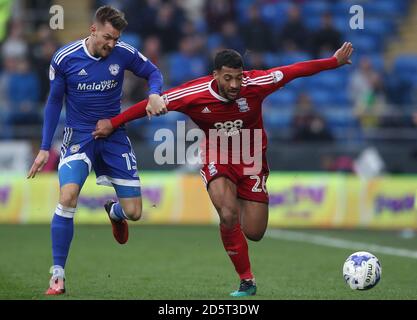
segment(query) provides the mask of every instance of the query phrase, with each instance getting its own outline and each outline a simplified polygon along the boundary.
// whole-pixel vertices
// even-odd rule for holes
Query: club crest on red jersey
[[[272,72],[271,74],[273,78],[273,82],[276,83],[282,80],[284,76],[282,72],[279,70]]]
[[[245,112],[249,111],[249,108],[246,98],[240,98],[236,100],[236,102],[238,105],[239,111],[241,112]]]

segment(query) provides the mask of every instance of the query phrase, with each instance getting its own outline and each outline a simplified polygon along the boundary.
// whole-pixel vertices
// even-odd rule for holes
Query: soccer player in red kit
[[[247,239],[255,241],[261,240],[267,228],[268,216],[268,193],[265,185],[269,172],[266,156],[267,140],[263,125],[262,114],[262,102],[267,96],[295,78],[313,75],[321,71],[332,69],[351,63],[350,58],[353,48],[351,43],[345,42],[331,58],[307,61],[265,70],[243,71],[243,60],[239,53],[228,48],[216,54],[214,61],[214,70],[212,75],[197,79],[166,91],[163,95],[168,111],[178,111],[188,115],[205,133],[204,163],[201,173],[205,182],[210,198],[220,217],[220,233],[223,244],[240,278],[240,288],[230,294],[233,296],[247,296],[256,294],[256,285],[249,258]],[[146,116],[161,115],[147,107],[147,101],[145,100],[136,104],[117,116],[99,121],[93,134],[95,138],[105,137],[118,127],[129,121]],[[229,144],[226,149],[228,155],[219,161],[219,152],[213,157],[211,152],[218,149],[219,141],[224,136],[230,138],[242,135],[242,140],[238,147],[234,144]],[[260,163],[248,163],[242,151],[245,147],[249,147],[251,154],[260,158]],[[261,134],[256,142],[256,131]],[[213,139],[213,130],[219,134]],[[239,152],[239,158],[233,158]],[[220,146],[220,153],[224,151]]]

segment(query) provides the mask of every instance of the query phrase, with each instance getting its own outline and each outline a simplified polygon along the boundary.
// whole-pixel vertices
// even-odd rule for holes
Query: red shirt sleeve
[[[118,115],[110,119],[113,128],[117,128],[127,122],[146,116],[146,106],[148,101],[147,99],[139,102],[130,107],[126,110]]]
[[[113,128],[116,128],[124,124],[133,120],[147,116],[146,109],[148,99],[139,102],[131,106],[126,110],[118,115],[110,119]],[[164,100],[168,111],[173,111],[184,112],[184,111],[189,103],[189,101],[179,93],[176,92],[181,92],[180,88],[185,87],[186,89],[186,85],[176,87],[166,91],[161,95]]]
[[[297,78],[301,77],[310,76],[322,71],[337,68],[338,64],[336,57],[332,57],[330,58],[306,61],[293,64],[292,65],[276,67],[268,70],[256,71],[254,80],[258,83],[259,88],[265,97],[266,96],[282,87],[287,83]],[[263,79],[261,80],[255,80],[257,79]]]

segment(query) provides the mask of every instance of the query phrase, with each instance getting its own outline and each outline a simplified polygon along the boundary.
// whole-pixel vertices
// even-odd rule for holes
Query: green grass
[[[131,224],[129,242],[125,245],[119,245],[113,239],[110,226],[75,226],[75,234],[66,268],[66,281],[67,294],[59,297],[47,297],[43,295],[48,283],[51,260],[49,225],[0,225],[0,299],[138,299],[142,300],[155,299],[165,300],[178,299],[229,299],[228,294],[238,287],[238,278],[221,244],[218,228],[214,226],[148,226]],[[253,270],[256,276],[258,287],[258,295],[249,299],[400,299],[417,299],[417,259],[375,253],[382,263],[383,270],[381,282],[370,291],[353,291],[346,286],[342,278],[341,268],[344,260],[353,250],[328,247],[265,237],[261,242],[249,243]],[[416,238],[408,239],[400,238],[397,233],[384,232],[307,230],[311,233],[330,236],[348,240],[367,242],[387,246],[417,250]]]

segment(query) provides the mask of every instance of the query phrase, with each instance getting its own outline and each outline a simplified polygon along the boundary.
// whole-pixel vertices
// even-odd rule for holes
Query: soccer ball
[[[373,288],[380,280],[382,272],[382,268],[378,258],[374,255],[368,252],[360,251],[352,254],[348,257],[344,263],[343,268],[343,276],[345,281],[351,289],[356,290],[365,290]]]

